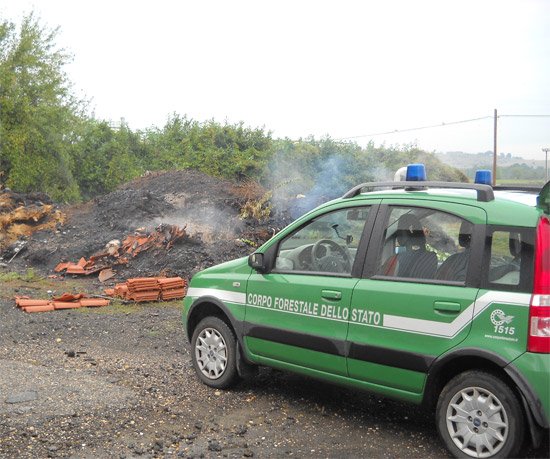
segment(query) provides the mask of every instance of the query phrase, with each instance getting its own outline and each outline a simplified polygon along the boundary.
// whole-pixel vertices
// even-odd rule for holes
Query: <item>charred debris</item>
[[[58,277],[87,275],[126,278],[156,276],[190,278],[197,271],[221,262],[247,255],[291,221],[291,209],[283,211],[264,199],[266,192],[260,187],[212,177],[196,171],[172,171],[149,173],[128,183],[111,193],[94,199],[86,204],[70,206],[52,204],[48,196],[40,193],[18,194],[6,189],[0,190],[0,270],[22,272],[32,269],[41,276]],[[260,219],[242,211],[257,202],[271,206],[270,212],[263,211]]]

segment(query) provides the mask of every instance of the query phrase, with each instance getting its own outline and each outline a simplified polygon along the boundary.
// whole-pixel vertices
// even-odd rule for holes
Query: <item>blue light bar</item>
[[[425,166],[422,164],[411,164],[407,166],[407,170],[406,181],[426,181],[426,175]]]
[[[477,170],[475,176],[475,183],[477,184],[481,184],[492,185],[492,181],[491,172],[490,170]]]

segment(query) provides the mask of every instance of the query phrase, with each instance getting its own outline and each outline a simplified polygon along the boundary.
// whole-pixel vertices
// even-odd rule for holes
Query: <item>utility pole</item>
[[[548,182],[548,153],[550,150],[550,148],[542,148],[542,151],[545,152],[546,156],[545,165],[545,173],[546,177],[545,182]]]
[[[493,164],[492,185],[494,186],[496,185],[497,165],[497,113],[497,109],[494,109],[494,143]]]

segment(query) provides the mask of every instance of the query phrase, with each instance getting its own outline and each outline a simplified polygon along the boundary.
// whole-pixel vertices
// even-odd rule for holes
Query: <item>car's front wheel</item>
[[[236,350],[237,352],[236,339],[234,333],[231,329],[224,321],[217,317],[207,317],[200,321],[195,330],[191,339],[192,351],[192,361],[199,378],[207,385],[217,388],[224,388],[228,387],[234,383],[238,377],[236,362]]]
[[[437,405],[436,416],[438,430],[441,437],[449,450],[457,457],[489,458],[496,457],[514,457],[522,444],[524,432],[523,413],[517,397],[507,384],[495,375],[482,371],[469,371],[461,374],[451,380],[442,391]]]

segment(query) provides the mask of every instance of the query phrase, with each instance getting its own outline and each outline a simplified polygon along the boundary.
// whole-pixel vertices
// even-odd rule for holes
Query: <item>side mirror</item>
[[[264,258],[264,254],[262,253],[253,253],[249,256],[248,261],[248,263],[250,267],[254,269],[259,271],[263,271],[265,269]]]

